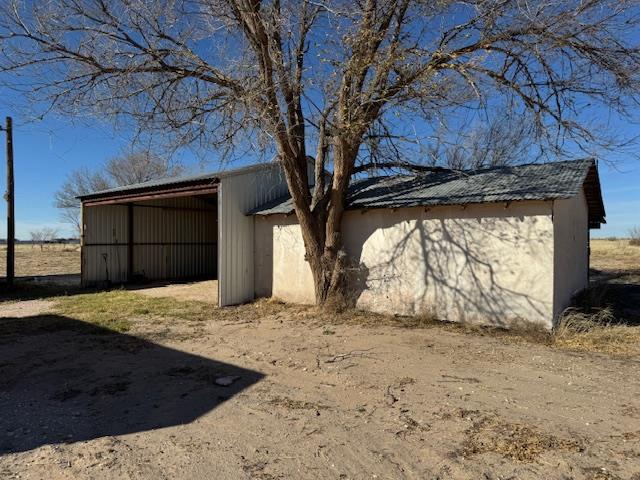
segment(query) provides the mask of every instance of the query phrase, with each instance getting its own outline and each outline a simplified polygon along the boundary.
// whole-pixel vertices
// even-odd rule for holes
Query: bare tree
[[[54,205],[61,210],[61,217],[63,221],[73,226],[78,236],[81,234],[80,214],[80,202],[77,197],[91,192],[108,189],[111,185],[103,174],[89,171],[87,168],[82,168],[69,174],[60,189],[55,193],[54,200]]]
[[[144,151],[113,158],[106,162],[103,175],[111,186],[128,185],[166,177],[178,176],[184,172],[182,165],[160,157],[149,152]]]
[[[52,243],[58,236],[58,229],[50,227],[42,227],[41,229],[33,230],[29,232],[32,243],[40,246],[41,250],[43,250],[45,244]]]
[[[432,165],[440,164],[454,170],[477,169],[487,167],[503,166],[536,160],[541,154],[534,141],[533,123],[527,118],[506,110],[496,117],[481,121],[477,120],[470,125],[456,128],[453,132],[443,128],[433,133],[433,137],[426,148],[426,155]]]
[[[135,123],[141,131],[169,134],[184,144],[219,149],[222,153],[251,152],[257,156],[276,153],[285,173],[306,248],[306,258],[313,274],[317,301],[341,300],[346,290],[343,220],[348,186],[354,174],[391,167],[413,169],[416,165],[411,156],[440,125],[455,125],[451,118],[470,111],[490,111],[502,101],[528,120],[537,146],[551,154],[611,145],[605,130],[586,114],[599,106],[631,118],[629,107],[637,104],[640,66],[638,43],[639,7],[635,0],[540,1],[488,0],[426,2],[415,0],[59,0],[52,2],[6,0],[0,8],[0,68],[10,84],[18,74],[29,80],[22,92],[70,114],[96,114]],[[307,158],[315,154],[315,190],[308,189]],[[422,172],[442,168],[430,161],[419,166]],[[332,173],[325,182],[325,168]]]
[[[184,171],[180,164],[163,159],[149,152],[137,152],[132,154],[115,157],[109,160],[97,171],[91,171],[86,168],[82,168],[69,174],[61,187],[55,194],[54,203],[57,208],[61,209],[63,221],[73,225],[79,236],[81,232],[80,215],[80,203],[77,196],[118,186],[139,183],[154,179],[179,175]]]

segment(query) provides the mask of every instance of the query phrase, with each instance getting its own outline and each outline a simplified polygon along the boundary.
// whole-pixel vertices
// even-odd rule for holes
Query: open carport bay
[[[217,279],[217,194],[145,200],[136,200],[131,202],[85,206],[83,213],[84,229],[82,260],[82,283],[86,286],[123,283],[127,281],[206,279]]]

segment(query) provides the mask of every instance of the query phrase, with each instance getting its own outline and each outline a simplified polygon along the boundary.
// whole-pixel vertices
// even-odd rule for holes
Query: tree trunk
[[[307,249],[307,253],[306,257],[312,273],[314,284],[316,304],[328,306],[337,310],[341,310],[350,306],[348,291],[349,287],[346,274],[347,256],[342,248],[336,252],[326,247],[321,251]]]
[[[313,277],[316,303],[340,310],[352,306],[347,268],[349,263],[347,254],[343,247],[343,233],[342,228],[347,192],[350,180],[351,172],[358,150],[342,138],[337,138],[334,145],[334,169],[328,205],[319,210],[311,213],[314,218],[313,227],[309,228],[307,222],[300,221],[303,237],[305,241],[306,259],[309,264]]]

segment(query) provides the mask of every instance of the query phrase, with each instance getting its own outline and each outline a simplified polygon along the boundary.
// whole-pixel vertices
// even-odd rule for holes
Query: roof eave
[[[566,195],[549,197],[545,198],[517,199],[505,200],[501,199],[497,200],[489,200],[478,202],[418,202],[399,204],[375,205],[347,205],[345,210],[349,211],[354,210],[370,210],[389,209],[412,208],[425,208],[448,207],[469,207],[483,205],[487,205],[508,204],[526,202],[550,202],[556,200],[572,198],[576,194],[568,194]],[[279,211],[270,211],[270,209],[266,209],[250,211],[245,215],[250,216],[290,215],[295,211],[291,208],[292,209]]]
[[[121,195],[150,191],[160,191],[170,188],[174,188],[185,185],[193,185],[211,182],[219,183],[221,179],[253,172],[269,168],[275,168],[280,166],[276,159],[272,161],[250,165],[229,170],[196,175],[197,178],[172,178],[160,179],[156,181],[151,185],[139,184],[127,185],[74,197],[82,201],[91,199],[104,198]]]
[[[594,159],[585,177],[583,184],[583,190],[587,203],[589,222],[589,228],[599,229],[602,224],[606,224],[606,213],[603,200],[597,163]]]
[[[137,201],[142,201],[166,198],[172,198],[188,196],[212,194],[217,192],[218,188],[219,179],[215,178],[204,181],[188,182],[168,185],[163,188],[156,187],[149,187],[92,194],[76,197],[81,201],[84,206],[89,206],[126,203]]]

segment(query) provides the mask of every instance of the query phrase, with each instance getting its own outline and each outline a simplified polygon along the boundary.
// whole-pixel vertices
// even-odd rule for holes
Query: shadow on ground
[[[70,318],[55,315],[21,318],[0,318],[0,453],[19,452],[50,444],[78,442],[105,436],[126,434],[188,423],[199,417],[263,378],[261,373],[176,350],[128,335],[121,334]],[[218,384],[231,382],[227,387]]]
[[[640,326],[640,270],[602,270],[590,269],[591,283],[588,298],[581,301],[589,303],[596,308],[609,308],[618,323],[623,323],[629,325]]]
[[[4,279],[0,279],[0,302],[7,301],[40,299],[47,297],[63,296],[75,293],[88,292],[92,290],[82,288],[80,284],[79,275],[42,275],[44,276],[17,277],[13,285],[9,286]]]
[[[122,284],[106,284],[87,287],[81,287],[80,276],[72,274],[66,275],[47,275],[16,278],[14,285],[9,286],[4,279],[0,279],[0,301],[30,300],[69,295],[79,293],[87,293],[120,289],[150,293],[150,296],[166,296],[188,301],[192,300],[201,301],[208,303],[217,304],[217,281],[211,279],[193,278],[174,280],[144,281]]]

